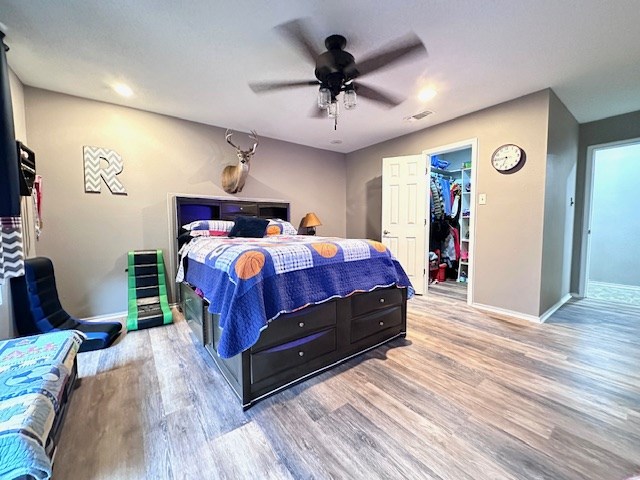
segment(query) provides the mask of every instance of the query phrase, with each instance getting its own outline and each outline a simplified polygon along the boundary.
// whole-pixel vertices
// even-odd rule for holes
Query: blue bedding
[[[51,462],[45,451],[46,443],[56,415],[59,411],[64,389],[70,376],[77,352],[84,338],[80,332],[66,331],[0,341],[0,479],[17,478],[25,474],[37,479],[49,479],[52,473]]]
[[[256,239],[238,238],[198,237],[182,248],[182,258],[188,258],[186,272],[182,260],[177,278],[178,282],[185,281],[200,289],[209,304],[209,312],[220,315],[221,337],[217,353],[224,358],[229,358],[252,346],[258,340],[261,330],[280,315],[335,298],[384,287],[395,286],[408,288],[408,297],[413,296],[413,288],[403,268],[384,245],[375,241],[306,236],[276,236]]]

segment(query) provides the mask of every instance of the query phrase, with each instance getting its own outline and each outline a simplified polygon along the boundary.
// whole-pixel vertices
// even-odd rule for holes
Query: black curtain
[[[9,80],[9,69],[6,56],[7,46],[3,43],[4,34],[0,31],[0,158],[0,217],[16,217],[20,215],[20,199],[19,182],[18,163]]]

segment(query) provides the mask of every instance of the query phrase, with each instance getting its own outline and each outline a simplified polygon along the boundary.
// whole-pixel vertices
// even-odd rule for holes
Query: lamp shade
[[[312,212],[308,213],[307,213],[303,219],[302,223],[302,227],[308,228],[310,227],[314,227],[322,225],[322,224],[316,214]]]

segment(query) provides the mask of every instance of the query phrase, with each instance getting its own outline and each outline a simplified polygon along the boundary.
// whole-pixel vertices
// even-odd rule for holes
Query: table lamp
[[[316,214],[312,212],[306,214],[302,221],[301,226],[306,228],[306,235],[315,235],[316,231],[315,227],[323,225],[322,224]]]

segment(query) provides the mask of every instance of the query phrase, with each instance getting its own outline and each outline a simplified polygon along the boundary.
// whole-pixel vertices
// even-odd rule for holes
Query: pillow
[[[234,221],[214,220],[198,220],[185,225],[183,225],[182,228],[189,231],[198,230],[204,230],[226,232],[230,232],[234,224]]]
[[[191,237],[206,236],[224,237],[228,237],[229,232],[225,231],[213,230],[193,230],[186,233]]]
[[[269,219],[269,223],[267,229],[266,236],[282,235],[297,235],[297,231],[293,225],[289,222],[279,219]]]
[[[228,236],[231,237],[260,238],[264,238],[269,221],[265,219],[261,219],[254,217],[243,217],[241,216],[236,218],[233,227]]]

